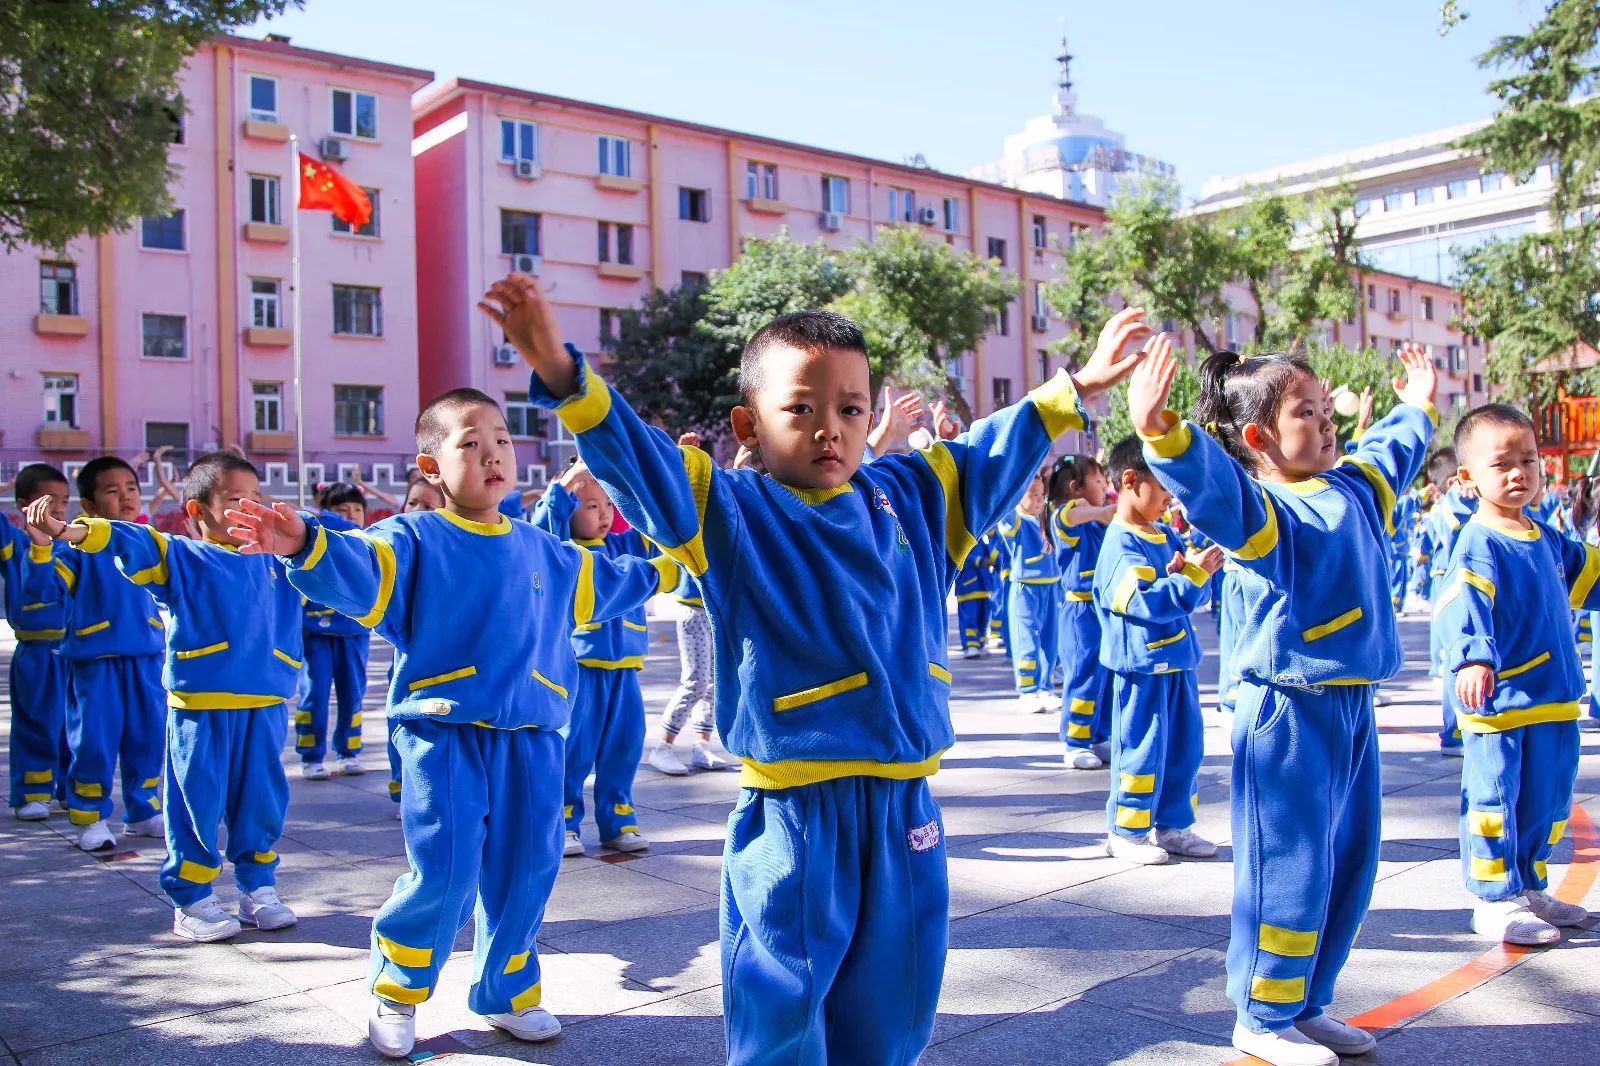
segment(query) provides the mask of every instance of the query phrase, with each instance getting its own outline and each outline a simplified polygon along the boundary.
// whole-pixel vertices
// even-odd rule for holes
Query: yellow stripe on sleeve
[[[384,540],[357,532],[356,536],[360,537],[372,547],[379,571],[377,593],[371,610],[355,620],[365,628],[373,628],[381,622],[388,608],[392,596],[396,573],[396,558],[392,547]]]
[[[928,464],[941,486],[944,495],[945,511],[945,541],[947,553],[954,564],[960,567],[978,541],[967,526],[960,488],[960,480],[953,455],[947,443],[938,440],[930,447],[917,453]]]
[[[1395,532],[1393,516],[1397,501],[1395,491],[1383,473],[1368,460],[1355,456],[1345,456],[1339,460],[1339,465],[1350,465],[1363,475],[1372,486],[1377,498],[1377,504],[1387,532],[1392,536]]]
[[[1492,580],[1465,567],[1460,567],[1459,572],[1460,581],[1465,585],[1477,589],[1485,594],[1492,605],[1496,597],[1496,586]]]
[[[1266,490],[1261,490],[1266,517],[1262,526],[1256,533],[1252,534],[1242,546],[1232,552],[1236,559],[1243,561],[1250,561],[1265,557],[1276,547],[1279,538],[1275,505]]]
[[[576,548],[579,558],[579,568],[574,593],[573,608],[574,628],[587,625],[595,614],[595,593],[593,579],[593,556],[587,549]]]
[[[589,431],[602,422],[610,413],[612,398],[608,384],[590,367],[585,367],[584,391],[567,399],[556,408],[557,415],[565,427],[575,435]]]
[[[1588,599],[1597,579],[1600,578],[1600,549],[1589,545],[1584,545],[1584,564],[1577,578],[1571,586],[1569,601],[1573,609],[1581,608]]]
[[[1154,568],[1144,565],[1132,565],[1125,573],[1114,595],[1112,609],[1115,613],[1125,614],[1133,595],[1138,591],[1140,581],[1152,582],[1157,578]]]

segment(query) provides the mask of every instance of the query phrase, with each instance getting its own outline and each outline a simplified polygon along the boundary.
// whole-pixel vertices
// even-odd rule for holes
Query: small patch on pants
[[[908,834],[908,840],[911,850],[918,853],[929,851],[934,848],[940,843],[941,836],[939,824],[936,820],[911,829]]]

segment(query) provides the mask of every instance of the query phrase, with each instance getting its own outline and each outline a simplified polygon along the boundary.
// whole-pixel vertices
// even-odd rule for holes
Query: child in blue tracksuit
[[[1020,504],[996,525],[1009,581],[1007,616],[1010,649],[1019,704],[1024,711],[1049,714],[1057,709],[1052,680],[1059,652],[1059,604],[1061,572],[1045,504],[1045,487],[1042,477],[1036,475],[1030,482]]]
[[[71,671],[71,695],[66,712],[72,758],[69,774],[68,811],[72,824],[80,828],[79,847],[91,851],[115,846],[117,838],[107,822],[113,809],[113,776],[120,767],[126,834],[159,838],[163,834],[161,784],[166,716],[161,681],[164,628],[155,602],[147,588],[153,575],[138,568],[121,570],[112,554],[56,553],[46,544],[36,544],[29,554],[28,591],[38,600],[69,598],[72,618],[60,651]],[[76,474],[80,503],[86,516],[131,523],[140,513],[142,501],[137,475],[128,463],[112,455],[88,461]]]
[[[995,581],[993,569],[981,539],[967,556],[957,574],[954,585],[954,593],[957,604],[957,620],[963,657],[969,659],[982,657],[989,630],[992,601]]]
[[[1430,482],[1439,490],[1440,496],[1427,514],[1419,541],[1418,559],[1426,561],[1429,577],[1428,600],[1435,610],[1445,590],[1444,580],[1456,538],[1477,507],[1477,500],[1456,486],[1457,456],[1454,447],[1443,447],[1429,457],[1427,469]],[[1442,754],[1448,757],[1462,757],[1462,734],[1457,725],[1449,685],[1445,683],[1441,698],[1441,726],[1439,733]],[[1442,632],[1435,621],[1430,626],[1430,673],[1441,674]]]
[[[9,667],[10,731],[9,756],[9,804],[20,821],[39,821],[49,817],[52,802],[65,803],[70,755],[67,739],[68,668],[59,651],[67,629],[70,605],[64,594],[38,600],[24,591],[31,540],[21,527],[0,519],[0,573],[5,583],[4,613],[16,641]],[[19,512],[40,497],[50,497],[53,517],[65,521],[69,494],[66,478],[57,468],[40,462],[21,467],[13,484]]]
[[[632,787],[644,745],[645,713],[639,678],[648,649],[648,627],[643,603],[625,615],[576,627],[571,637],[578,668],[564,770],[564,813],[566,824],[564,856],[582,855],[583,784],[594,772],[594,817],[603,848],[625,853],[646,850],[649,843],[639,826],[632,802]],[[613,560],[628,557],[643,559],[651,553],[636,529],[610,533],[615,514],[612,503],[580,463],[570,468],[540,499],[531,517],[533,524],[560,539]]]
[[[295,714],[296,752],[301,760],[301,772],[306,779],[323,780],[331,776],[324,762],[328,750],[329,698],[336,695],[337,713],[331,744],[340,761],[340,773],[358,776],[366,771],[359,758],[362,747],[362,706],[365,695],[371,632],[354,620],[322,604],[307,600],[304,606],[303,626],[306,673],[306,685]],[[344,531],[366,527],[365,494],[353,483],[337,482],[320,492],[320,520],[329,528]]]
[[[1052,532],[1059,549],[1062,593],[1058,626],[1058,655],[1064,671],[1064,691],[1059,734],[1066,748],[1062,759],[1069,768],[1088,770],[1101,769],[1109,755],[1111,713],[1108,700],[1110,676],[1100,661],[1100,622],[1093,601],[1093,579],[1108,520],[1115,514],[1115,506],[1106,504],[1107,480],[1103,467],[1090,456],[1061,457],[1052,468],[1048,493],[1052,509]]]
[[[1000,546],[1001,540],[998,529],[991,529],[980,537],[975,549],[987,566],[991,574],[988,646],[990,650],[1001,651],[1007,660],[1011,660],[1007,614],[1007,603],[1009,596],[1009,569]]]
[[[676,567],[608,558],[562,543],[529,523],[508,519],[497,510],[515,454],[498,404],[476,389],[456,389],[426,404],[417,420],[418,465],[449,501],[438,511],[395,515],[363,531],[332,531],[311,514],[250,502],[229,515],[253,550],[288,556],[290,582],[304,595],[360,620],[395,645],[397,658],[387,704],[402,767],[402,825],[410,868],[373,920],[369,1041],[384,1056],[405,1058],[415,1042],[415,1007],[429,998],[461,926],[475,914],[474,977],[467,1004],[492,1025],[524,1040],[543,1041],[560,1033],[560,1024],[543,1007],[536,937],[561,859],[562,735],[579,675],[569,639],[572,628],[627,613],[676,577]]]
[[[949,711],[946,596],[975,539],[1024,493],[1058,432],[1083,421],[1076,395],[1101,390],[1132,365],[1121,351],[1146,333],[1137,310],[1115,315],[1076,383],[1063,373],[1012,407],[977,421],[962,437],[863,465],[871,391],[864,336],[847,318],[814,310],[779,316],[752,337],[741,358],[742,403],[731,412],[735,438],[759,451],[768,474],[719,470],[700,449],[675,447],[666,433],[645,424],[574,349],[563,349],[536,281],[516,274],[492,287],[483,305],[535,370],[529,391],[576,435],[583,458],[628,520],[700,581],[716,644],[718,726],[727,749],[744,763],[742,795],[731,817],[723,867],[722,918],[724,1016],[728,1061],[735,1064],[858,1062],[902,1066],[915,1062],[931,1037],[947,944],[948,886],[940,814],[925,782],[954,738]]]
[[[184,508],[206,540],[168,536],[148,526],[90,517],[66,527],[30,510],[30,523],[76,546],[85,561],[112,561],[131,585],[148,589],[168,613],[162,683],[167,692],[165,796],[167,858],[160,871],[161,886],[175,905],[174,933],[207,943],[237,935],[243,922],[267,931],[294,925],[296,915],[275,895],[276,847],[287,807],[288,787],[280,756],[286,735],[286,702],[294,692],[301,665],[300,598],[275,560],[241,555],[223,516],[224,508],[259,495],[259,480],[252,464],[227,452],[198,457],[183,478]],[[225,856],[218,843],[219,824],[227,825],[226,853],[241,894],[238,919],[223,911],[211,887]]]
[[[1410,583],[1412,562],[1411,541],[1419,510],[1419,500],[1415,490],[1409,489],[1398,498],[1394,515],[1395,532],[1391,539],[1390,574],[1391,604],[1397,614],[1403,613],[1406,605],[1407,590]]]
[[[1488,404],[1464,415],[1455,433],[1463,483],[1475,489],[1480,506],[1458,535],[1437,612],[1446,681],[1466,743],[1462,777],[1461,856],[1466,887],[1477,896],[1472,928],[1481,935],[1510,943],[1540,945],[1560,940],[1560,927],[1581,925],[1590,917],[1584,907],[1547,895],[1547,862],[1566,825],[1579,761],[1578,702],[1584,688],[1581,662],[1571,638],[1570,611],[1600,607],[1600,549],[1567,538],[1522,510],[1540,484],[1539,454],[1533,424],[1525,414],[1503,404]]]
[[[1334,1066],[1340,1054],[1362,1054],[1376,1046],[1371,1035],[1323,1014],[1371,898],[1378,856],[1381,795],[1372,688],[1398,671],[1402,658],[1388,587],[1387,556],[1395,498],[1415,477],[1436,418],[1430,401],[1437,378],[1421,346],[1407,344],[1398,354],[1408,373],[1398,407],[1364,434],[1355,453],[1340,460],[1328,397],[1308,365],[1286,355],[1243,360],[1232,352],[1216,353],[1204,363],[1195,420],[1213,430],[1217,439],[1164,409],[1177,364],[1159,351],[1136,370],[1127,403],[1153,473],[1181,500],[1191,521],[1238,563],[1244,606],[1233,663],[1241,677],[1233,737],[1233,849],[1236,877],[1227,991],[1239,1011],[1233,1045],[1268,1062]]]
[[[1192,831],[1198,804],[1196,785],[1203,754],[1203,731],[1196,674],[1201,655],[1190,617],[1206,598],[1210,577],[1222,564],[1220,548],[1186,549],[1180,537],[1157,521],[1172,498],[1148,470],[1138,438],[1131,436],[1114,446],[1108,458],[1109,472],[1118,484],[1117,516],[1105,534],[1093,576],[1094,603],[1101,622],[1100,658],[1112,675],[1111,789],[1107,807],[1107,854],[1142,864],[1164,864],[1171,856],[1212,857],[1217,847]]]

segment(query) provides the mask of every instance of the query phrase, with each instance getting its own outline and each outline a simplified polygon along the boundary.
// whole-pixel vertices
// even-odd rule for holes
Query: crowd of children
[[[1600,605],[1600,564],[1586,491],[1548,497],[1528,417],[1498,403],[1470,412],[1432,458],[1434,368],[1414,345],[1399,352],[1398,406],[1341,446],[1326,385],[1297,357],[1210,356],[1191,421],[1166,408],[1177,362],[1136,308],[1113,315],[1086,365],[961,431],[942,410],[897,451],[920,405],[903,397],[873,426],[865,338],[849,320],[824,311],[779,315],[746,345],[731,425],[740,460],[719,468],[694,433],[675,438],[645,423],[559,333],[535,281],[516,275],[492,286],[481,305],[533,369],[530,393],[576,437],[582,456],[536,500],[513,491],[515,457],[500,407],[481,391],[452,389],[418,414],[416,471],[402,502],[355,482],[324,487],[312,512],[263,499],[255,468],[237,453],[203,454],[171,488],[195,536],[171,536],[147,524],[135,466],[108,455],[74,472],[80,517],[69,524],[69,479],[43,463],[22,468],[14,484],[22,524],[0,526],[6,617],[13,631],[10,805],[27,822],[65,808],[83,849],[109,848],[119,779],[125,835],[166,837],[162,878],[179,936],[203,942],[295,924],[275,880],[289,791],[283,763],[289,735],[306,780],[360,773],[369,640],[374,631],[396,649],[386,699],[391,786],[410,864],[372,924],[370,1039],[381,1054],[403,1058],[461,925],[476,916],[470,1009],[521,1040],[549,1040],[561,1026],[544,1008],[535,938],[563,856],[581,854],[587,778],[601,847],[626,854],[649,846],[632,801],[635,771],[739,770],[741,794],[729,823],[722,882],[723,1005],[729,1062],[914,1062],[931,1037],[946,953],[948,892],[942,815],[926,783],[953,742],[946,604],[953,596],[960,655],[1006,651],[1023,711],[1058,714],[1066,767],[1106,769],[1106,853],[1142,865],[1217,854],[1196,826],[1203,729],[1195,613],[1208,604],[1220,625],[1217,700],[1232,719],[1233,926],[1226,966],[1238,1048],[1272,1063],[1315,1066],[1372,1050],[1372,1036],[1325,1013],[1371,897],[1381,833],[1376,689],[1402,666],[1396,619],[1415,590],[1431,603],[1430,670],[1442,678],[1441,750],[1463,757],[1460,844],[1474,931],[1512,944],[1549,944],[1588,914],[1547,894],[1546,863],[1563,832],[1577,771],[1582,625]],[[640,673],[648,653],[647,599],[675,592],[682,677],[648,757]],[[1126,379],[1134,436],[1041,470],[1056,437],[1085,423],[1081,401]],[[228,860],[241,898],[231,915],[211,889]],[[401,512],[368,525],[369,497]],[[684,760],[674,746],[686,725],[699,736]]]

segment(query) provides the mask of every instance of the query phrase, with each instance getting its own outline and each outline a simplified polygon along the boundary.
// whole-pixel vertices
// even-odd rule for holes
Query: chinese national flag
[[[359,186],[334,169],[301,153],[299,157],[300,184],[299,191],[299,208],[311,210],[329,210],[338,218],[356,229],[365,225],[371,217],[372,209],[369,197]]]

